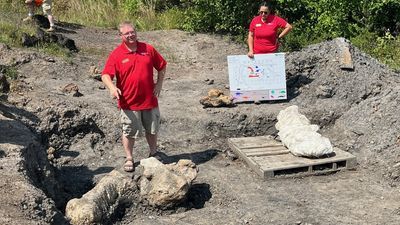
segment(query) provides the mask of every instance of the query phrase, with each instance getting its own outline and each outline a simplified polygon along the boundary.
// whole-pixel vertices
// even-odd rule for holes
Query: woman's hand
[[[253,51],[249,51],[247,55],[249,58],[254,58],[254,54]]]

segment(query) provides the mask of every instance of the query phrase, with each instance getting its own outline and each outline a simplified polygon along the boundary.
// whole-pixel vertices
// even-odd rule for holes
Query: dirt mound
[[[353,153],[359,157],[359,162],[368,166],[377,164],[386,173],[392,175],[396,169],[392,167],[400,160],[395,150],[399,148],[400,129],[398,117],[400,110],[398,106],[400,74],[396,73],[353,46],[351,48],[354,70],[341,70],[339,60],[341,56],[340,39],[314,45],[297,52],[292,53],[288,55],[287,65],[288,85],[292,98],[290,102],[299,105],[308,115],[313,120],[323,127],[323,131],[332,139],[336,146]]]
[[[246,47],[221,36],[189,33],[174,30],[138,33],[139,38],[154,45],[165,57],[169,63],[160,102],[162,126],[160,132],[159,149],[166,153],[171,162],[181,159],[190,159],[200,167],[199,175],[187,202],[181,207],[171,209],[167,212],[143,207],[139,204],[132,206],[115,219],[115,224],[269,224],[365,224],[396,224],[399,218],[398,204],[400,197],[394,188],[400,175],[398,151],[400,126],[398,121],[399,75],[351,45],[350,50],[355,70],[342,70],[339,61],[341,50],[336,39],[310,46],[298,52],[288,53],[286,57],[287,84],[289,100],[257,104],[239,104],[233,107],[203,108],[199,101],[212,88],[228,91],[227,55],[246,54]],[[65,35],[74,40],[80,52],[68,59],[53,57],[27,49],[17,49],[0,46],[0,67],[14,68],[18,73],[18,80],[8,80],[10,86],[6,101],[2,98],[0,111],[3,116],[27,127],[37,146],[29,149],[30,154],[22,154],[24,166],[16,175],[25,174],[30,178],[20,182],[40,188],[45,194],[32,193],[30,198],[5,192],[13,202],[29,202],[32,207],[21,208],[10,203],[1,203],[1,208],[10,207],[12,216],[0,211],[7,224],[24,224],[10,219],[20,216],[17,212],[22,209],[24,218],[34,218],[48,224],[63,212],[67,200],[79,197],[94,186],[100,177],[123,164],[123,154],[116,102],[110,98],[102,83],[92,75],[93,67],[101,68],[109,51],[119,43],[116,30],[64,26]],[[309,177],[301,179],[283,179],[264,183],[239,160],[232,161],[232,155],[226,143],[226,137],[236,137],[275,134],[276,115],[282,109],[294,104],[314,123],[321,126],[321,133],[331,139],[332,144],[356,155],[360,166],[356,171],[328,176]],[[0,159],[1,165],[11,165],[16,156],[5,148],[12,137],[5,131],[0,140]],[[139,139],[135,148],[135,161],[147,156],[148,150],[144,140]],[[17,190],[22,185],[7,179],[0,189],[14,186]],[[64,91],[70,83],[81,95]],[[46,209],[46,213],[40,213],[29,215],[33,210]],[[359,207],[374,202],[376,207]],[[35,200],[45,198],[46,205]]]

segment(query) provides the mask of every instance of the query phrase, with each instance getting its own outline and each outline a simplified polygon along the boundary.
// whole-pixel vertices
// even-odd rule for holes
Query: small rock
[[[398,163],[396,163],[393,167],[393,168],[397,168],[400,167],[400,162]]]
[[[48,62],[55,62],[55,59],[54,58],[50,58],[50,57],[45,60]]]
[[[101,71],[95,66],[90,66],[89,71],[91,74],[101,74]]]
[[[51,161],[55,158],[53,154],[48,154],[47,157],[49,161]]]
[[[70,93],[75,92],[79,90],[79,88],[76,84],[72,83],[65,85],[62,89],[62,91],[66,93]]]
[[[54,147],[49,147],[47,151],[47,154],[54,154],[56,150],[55,149]]]
[[[232,152],[228,150],[229,151],[226,151],[225,155],[226,153],[226,155],[229,160],[233,161],[237,159],[238,159],[237,155]]]
[[[209,80],[207,84],[210,85],[214,84],[214,80],[210,80],[210,82]]]

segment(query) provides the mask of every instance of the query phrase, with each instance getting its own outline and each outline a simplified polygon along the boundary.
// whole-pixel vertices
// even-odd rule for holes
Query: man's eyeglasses
[[[259,11],[260,14],[268,14],[268,11]]]
[[[136,35],[135,31],[128,31],[130,32],[122,33],[120,34],[124,36],[134,35],[135,36]]]

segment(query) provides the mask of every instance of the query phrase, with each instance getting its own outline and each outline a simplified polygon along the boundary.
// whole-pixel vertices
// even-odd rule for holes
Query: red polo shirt
[[[254,48],[253,50],[255,54],[266,53],[273,53],[277,51],[279,47],[277,41],[277,33],[279,28],[283,28],[286,26],[287,22],[283,19],[275,15],[271,14],[267,16],[266,22],[262,21],[262,15],[257,16],[251,21],[249,31],[254,33]]]
[[[153,76],[153,68],[159,71],[164,69],[167,63],[164,59],[151,45],[141,42],[137,42],[137,52],[131,52],[123,43],[114,50],[112,51],[107,60],[101,75],[109,74],[112,80],[116,76],[116,85],[122,92],[117,106],[122,109],[126,109],[138,111],[139,110],[146,110],[158,107],[158,102],[157,98],[153,93],[154,88],[155,86]]]

